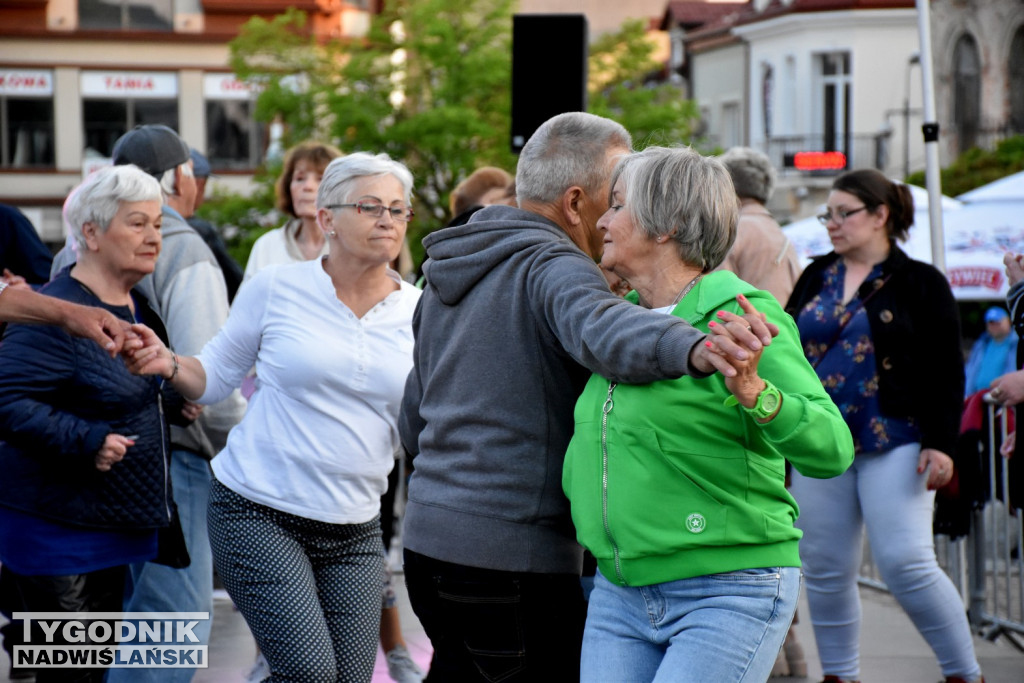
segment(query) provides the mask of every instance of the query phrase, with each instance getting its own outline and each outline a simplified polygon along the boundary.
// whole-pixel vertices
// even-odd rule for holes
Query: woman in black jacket
[[[93,341],[73,337],[57,326],[11,325],[0,344],[0,522],[0,562],[19,611],[58,612],[120,611],[124,594],[125,565],[156,558],[158,530],[170,523],[173,507],[166,467],[168,432],[165,414],[181,414],[181,408],[162,405],[160,379],[131,375],[120,358],[113,358]],[[126,322],[143,322],[163,332],[163,324],[134,286],[153,269],[160,250],[161,194],[157,180],[132,165],[101,169],[86,179],[68,202],[67,213],[80,248],[78,263],[62,272],[40,292],[70,302],[103,308]],[[52,669],[45,672],[49,679],[102,680],[103,670]]]
[[[975,681],[981,677],[967,620],[957,590],[937,564],[932,537],[933,492],[951,479],[964,380],[957,308],[946,278],[932,266],[910,259],[895,243],[905,239],[913,220],[913,200],[906,186],[891,182],[876,170],[857,170],[837,177],[820,221],[827,227],[834,251],[810,264],[796,284],[786,309],[797,321],[806,355],[852,430],[857,456],[848,472],[829,480],[809,479],[794,471],[791,491],[800,506],[801,551],[812,621],[826,681],[854,681],[859,675],[860,608],[857,584],[864,527],[881,576],[937,656],[946,681]]]

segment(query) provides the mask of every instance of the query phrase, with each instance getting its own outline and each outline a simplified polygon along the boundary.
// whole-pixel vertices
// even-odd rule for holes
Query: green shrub
[[[973,148],[963,153],[949,166],[941,171],[941,182],[943,194],[954,197],[1024,169],[1024,136],[1015,136],[1001,141],[994,150],[985,150],[978,148]],[[907,177],[905,182],[924,187],[926,183],[924,171],[919,171]]]

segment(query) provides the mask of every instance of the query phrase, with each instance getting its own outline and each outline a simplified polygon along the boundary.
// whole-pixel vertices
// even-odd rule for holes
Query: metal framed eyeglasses
[[[835,221],[837,225],[843,223],[847,217],[854,214],[867,209],[866,205],[858,208],[849,210],[838,209],[834,212],[828,211],[815,217],[823,225],[827,225],[831,220]]]
[[[411,208],[403,206],[393,206],[389,207],[384,205],[379,201],[367,200],[363,200],[358,202],[353,203],[331,204],[324,207],[328,209],[351,208],[355,208],[358,213],[368,215],[377,218],[381,217],[387,211],[394,221],[403,222],[409,222],[415,214]]]

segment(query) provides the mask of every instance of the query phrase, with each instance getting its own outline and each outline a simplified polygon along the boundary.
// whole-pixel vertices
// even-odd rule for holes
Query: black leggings
[[[1,609],[5,615],[18,611],[37,612],[121,612],[125,588],[125,566],[118,566],[81,574],[57,576],[29,576],[17,574],[5,566],[0,568],[0,593],[3,597]],[[105,669],[48,668],[35,671],[37,683],[64,683],[68,682],[97,683],[103,681]],[[23,621],[11,621],[0,629],[3,634],[5,650],[12,654],[14,646],[23,644]],[[38,627],[33,627],[32,642],[38,644],[44,643],[44,635]],[[57,629],[58,644],[61,630]]]

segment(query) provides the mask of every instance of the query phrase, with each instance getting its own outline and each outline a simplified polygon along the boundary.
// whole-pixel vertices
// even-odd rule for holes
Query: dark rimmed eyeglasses
[[[411,208],[403,206],[396,206],[388,207],[377,201],[364,200],[353,203],[332,204],[322,207],[330,210],[344,208],[355,208],[358,213],[368,215],[377,218],[381,217],[387,211],[394,221],[407,222],[413,218],[414,213]]]
[[[823,225],[827,225],[832,219],[838,224],[842,224],[846,218],[854,214],[867,209],[866,205],[858,208],[849,210],[838,209],[834,212],[828,211],[815,217]]]

